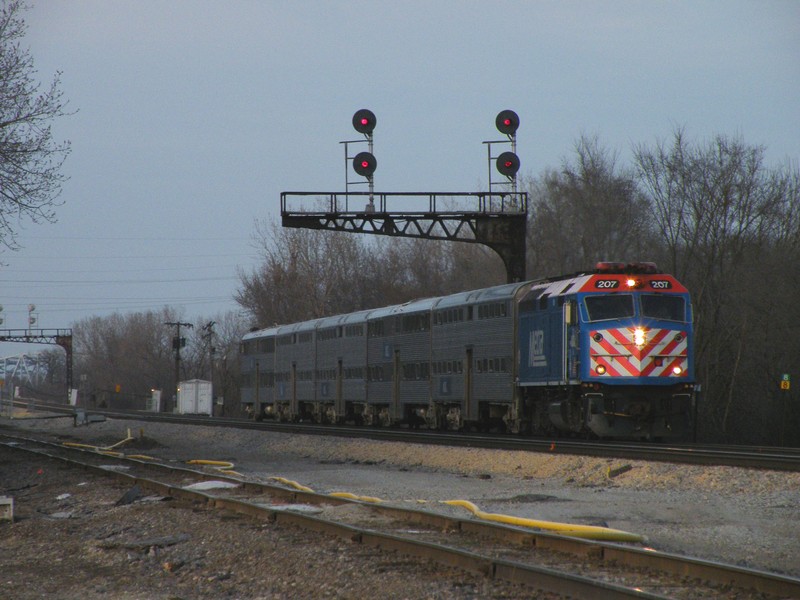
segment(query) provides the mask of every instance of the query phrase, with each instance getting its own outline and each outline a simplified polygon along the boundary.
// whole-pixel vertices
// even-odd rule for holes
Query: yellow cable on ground
[[[199,465],[205,465],[212,466],[229,469],[234,467],[234,463],[227,461],[204,460],[200,459],[188,460],[186,464]]]
[[[462,507],[467,509],[480,519],[520,526],[555,531],[567,536],[598,540],[626,542],[640,542],[645,541],[644,536],[623,531],[604,527],[561,523],[535,520],[493,513],[482,512],[475,504],[465,500],[449,500],[442,503]]]
[[[242,474],[232,470],[221,470],[220,473],[223,474],[238,477],[244,477]]]
[[[128,430],[128,437],[110,446],[100,446],[80,443],[72,442],[63,442],[62,445],[67,447],[82,448],[86,448],[102,454],[109,454],[113,456],[122,456],[122,454],[112,450],[121,445],[134,440],[134,439],[130,434],[130,430]]]
[[[199,459],[188,460],[186,464],[212,466],[221,474],[239,477],[243,477],[243,475],[237,472],[232,470],[235,465],[231,462],[227,461],[222,461]]]
[[[364,502],[373,503],[380,503],[384,502],[380,498],[367,496],[361,496],[357,495],[347,492],[333,492],[328,494],[329,496],[334,497],[357,500]]]
[[[134,440],[132,436],[129,428],[127,431],[127,438],[124,439],[110,446],[105,447],[101,449],[108,450],[112,450],[117,447]]]
[[[68,447],[82,448],[86,448],[95,450],[99,447],[87,444],[70,442],[63,442],[62,445]]]
[[[268,479],[273,480],[301,491],[312,493],[315,493],[312,489],[306,486],[302,485],[297,482],[280,477],[271,477]]]

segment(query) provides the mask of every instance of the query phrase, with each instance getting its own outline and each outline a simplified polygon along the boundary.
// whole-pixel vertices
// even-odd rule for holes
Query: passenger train
[[[654,263],[602,263],[589,272],[510,284],[253,331],[242,338],[240,353],[242,402],[258,415],[279,419],[389,426],[403,424],[434,429],[494,429],[542,435],[575,435],[620,439],[681,439],[690,431],[694,403],[693,328],[689,291],[672,276],[659,271]]]

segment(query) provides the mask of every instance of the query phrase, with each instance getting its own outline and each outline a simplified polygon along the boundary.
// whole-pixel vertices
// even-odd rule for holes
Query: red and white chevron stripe
[[[686,373],[688,368],[688,341],[686,332],[668,329],[642,328],[645,333],[645,344],[641,347],[637,347],[634,342],[634,332],[636,328],[619,328],[590,331],[590,366],[593,375],[598,375],[597,367],[602,365],[605,369],[604,377],[678,377]],[[675,367],[680,367],[680,374],[675,373]]]

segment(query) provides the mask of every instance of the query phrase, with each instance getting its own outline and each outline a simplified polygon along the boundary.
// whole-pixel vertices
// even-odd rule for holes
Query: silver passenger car
[[[526,284],[510,284],[442,297],[417,300],[403,304],[266,329],[243,336],[241,365],[242,403],[253,404],[255,410],[287,419],[308,419],[320,422],[353,421],[359,423],[388,425],[403,422],[416,426],[425,422],[435,428],[459,428],[471,422],[500,423],[516,410],[515,368],[517,296]],[[255,377],[256,367],[264,372]]]

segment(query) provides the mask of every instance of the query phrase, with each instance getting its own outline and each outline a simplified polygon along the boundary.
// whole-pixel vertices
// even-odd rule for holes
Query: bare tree
[[[125,315],[115,314],[105,317],[90,317],[75,324],[73,331],[76,361],[75,370],[77,376],[85,375],[81,382],[81,392],[85,396],[125,399],[125,404],[131,406],[149,396],[151,389],[171,390],[174,385],[174,355],[172,349],[172,330],[164,325],[165,321],[177,321],[176,312],[165,307],[161,312],[152,311]]]
[[[527,185],[531,198],[531,215],[528,238],[529,250],[529,274],[543,276],[582,270],[601,260],[648,260],[654,258],[646,201],[639,192],[634,180],[634,175],[618,168],[616,155],[599,145],[597,138],[581,137],[575,146],[574,163],[565,159],[559,171],[548,170],[539,181],[528,180]]]
[[[21,13],[27,7],[19,0],[9,0],[0,7],[0,246],[15,250],[15,221],[25,218],[35,222],[51,222],[55,220],[54,208],[65,178],[60,169],[70,150],[70,142],[57,143],[52,139],[51,124],[53,120],[67,114],[60,85],[60,73],[56,73],[50,85],[43,91],[35,78],[36,72],[32,58],[27,50],[20,45],[26,29]]]
[[[751,399],[767,397],[766,391],[778,381],[774,371],[762,362],[769,355],[775,366],[779,360],[774,351],[785,352],[789,341],[779,334],[764,338],[764,331],[775,332],[774,314],[796,315],[798,271],[798,173],[768,169],[764,164],[764,148],[719,135],[706,145],[691,145],[682,130],[677,130],[670,146],[660,142],[654,149],[639,145],[635,153],[640,184],[649,198],[654,221],[668,249],[672,270],[689,288],[694,296],[699,378],[704,387],[701,424],[709,435],[723,439],[752,440],[769,435],[758,415],[764,414],[764,407],[754,407]],[[765,368],[752,368],[759,363]]]
[[[263,264],[252,273],[240,272],[241,287],[236,294],[236,301],[252,316],[256,326],[264,327],[277,323],[286,323],[360,309],[362,305],[361,271],[368,257],[354,236],[346,233],[320,232],[304,229],[285,229],[261,220],[257,222],[253,239],[263,258]]]

